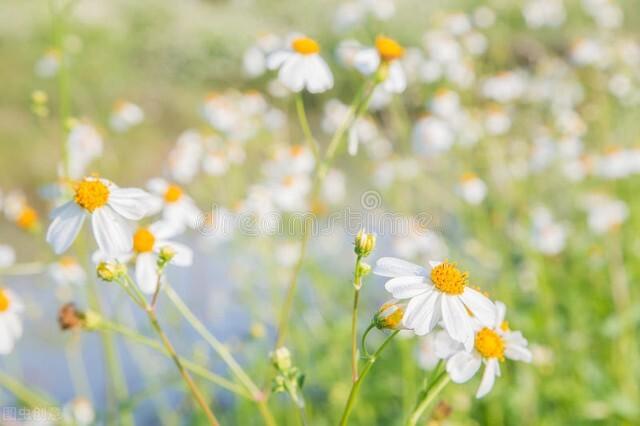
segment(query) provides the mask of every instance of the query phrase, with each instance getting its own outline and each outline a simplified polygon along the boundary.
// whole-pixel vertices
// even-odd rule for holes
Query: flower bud
[[[371,272],[372,269],[370,265],[364,262],[360,262],[358,266],[358,273],[360,277],[363,277],[367,275]]]
[[[393,299],[392,300],[385,302],[374,316],[373,322],[378,329],[402,329],[402,321],[406,308],[406,304]]]
[[[361,229],[358,233],[355,239],[354,248],[355,253],[360,256],[365,257],[369,256],[374,249],[376,242],[376,238],[375,234],[370,233],[366,233],[364,229]]]
[[[58,322],[62,330],[77,330],[79,329],[94,330],[99,327],[101,320],[101,316],[93,311],[88,311],[84,312],[79,310],[74,303],[65,303],[60,309],[58,313]]]
[[[290,351],[285,347],[280,347],[275,351],[271,353],[271,359],[273,364],[277,370],[282,371],[286,371],[292,367],[292,363]]]
[[[157,264],[160,269],[164,268],[175,256],[176,254],[175,250],[172,247],[168,246],[164,246],[160,249],[158,257]]]
[[[116,280],[123,276],[126,273],[125,266],[121,264],[113,262],[101,262],[97,267],[96,272],[98,277],[104,281],[109,282]]]

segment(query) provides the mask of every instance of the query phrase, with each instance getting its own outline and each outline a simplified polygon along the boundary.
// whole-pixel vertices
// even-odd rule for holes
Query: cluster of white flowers
[[[446,371],[455,383],[464,383],[471,379],[484,363],[485,368],[481,383],[476,394],[478,398],[485,396],[492,388],[496,377],[500,375],[500,363],[506,358],[530,363],[532,356],[527,347],[527,341],[519,331],[511,331],[505,319],[506,307],[500,302],[493,302],[481,292],[468,285],[468,274],[459,270],[456,265],[447,261],[441,262],[431,261],[424,267],[396,258],[384,257],[377,261],[374,274],[389,278],[384,287],[395,298],[404,302],[390,302],[399,309],[394,312],[402,312],[401,323],[396,325],[413,331],[418,336],[431,335],[434,340],[434,356],[446,361]]]

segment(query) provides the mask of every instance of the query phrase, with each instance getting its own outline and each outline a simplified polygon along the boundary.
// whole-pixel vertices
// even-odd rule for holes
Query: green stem
[[[182,315],[204,340],[208,343],[227,365],[232,372],[250,393],[259,406],[260,412],[266,424],[271,426],[275,425],[275,421],[266,403],[265,398],[263,393],[251,379],[243,369],[237,362],[226,346],[210,333],[201,321],[197,318],[171,286],[168,285],[163,288],[167,296]]]
[[[356,258],[353,283],[354,289],[354,296],[352,312],[351,335],[351,356],[352,378],[352,382],[356,382],[358,378],[358,355],[357,332],[357,319],[360,289],[362,285],[362,281],[360,271],[360,265],[363,257],[359,254]]]
[[[207,417],[209,424],[215,426],[219,426],[219,423],[201,392],[184,366],[180,358],[177,354],[174,348],[158,321],[155,312],[149,308],[146,311],[152,326],[161,339],[163,345],[176,366],[181,376],[192,394],[192,395]]]
[[[393,338],[400,332],[396,330],[386,338],[384,342],[380,346],[368,360],[359,377],[352,385],[350,393],[345,407],[340,421],[340,425],[343,426],[347,424],[351,412],[363,381],[368,374],[381,352],[383,351]]]
[[[49,396],[43,394],[35,391],[26,386],[18,380],[1,371],[0,372],[0,386],[6,389],[14,395],[26,405],[32,408],[41,407],[39,408],[56,407],[58,404],[52,400]]]
[[[446,371],[441,373],[429,387],[423,399],[418,403],[416,408],[413,412],[407,423],[408,426],[415,426],[420,418],[428,407],[447,385],[450,380],[450,378]]]
[[[304,105],[304,103],[301,92],[295,95],[296,109],[297,113],[300,124],[306,140],[312,150],[315,158],[318,159],[320,154],[318,144],[313,135],[309,125]]]
[[[234,393],[245,398],[251,399],[251,396],[241,387],[235,383],[217,375],[208,370],[197,363],[184,358],[180,356],[180,360],[184,366],[194,374],[210,382]],[[109,321],[103,319],[100,325],[106,329],[100,331],[112,331],[118,333],[127,338],[135,342],[155,350],[169,357],[167,350],[157,341],[140,334],[134,330],[121,324]]]
[[[361,340],[361,348],[362,352],[365,357],[369,357],[369,354],[366,345],[366,339],[370,331],[375,328],[375,324],[372,322],[367,328],[363,334]]]

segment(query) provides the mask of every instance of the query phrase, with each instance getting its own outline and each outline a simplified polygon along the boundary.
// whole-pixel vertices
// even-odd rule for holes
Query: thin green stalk
[[[408,426],[415,426],[420,418],[428,407],[441,392],[450,381],[450,377],[444,370],[429,387],[424,397],[417,405],[407,423]]]
[[[232,372],[251,394],[253,399],[257,402],[263,419],[267,425],[275,425],[275,421],[266,403],[265,398],[263,393],[251,379],[241,366],[237,362],[226,346],[210,333],[204,325],[193,313],[171,286],[168,285],[163,288],[167,296],[182,315],[204,340],[208,343],[227,365]]]
[[[361,340],[361,348],[362,352],[365,357],[369,357],[369,354],[366,345],[366,339],[370,331],[375,328],[375,324],[372,322],[367,328],[363,334]]]
[[[340,425],[343,426],[347,424],[351,412],[363,381],[366,377],[380,354],[386,347],[394,337],[398,334],[399,330],[396,330],[386,338],[384,342],[380,346],[368,360],[357,380],[352,385],[350,393],[341,418]]]
[[[217,375],[208,370],[197,363],[180,356],[180,360],[186,368],[196,375],[210,382],[238,395],[248,399],[253,398],[244,389],[235,383]],[[160,343],[155,340],[140,334],[134,330],[118,323],[107,321],[103,319],[101,324],[105,329],[116,332],[133,341],[157,351],[168,357],[169,355],[165,348]]]
[[[25,404],[29,407],[35,408],[40,407],[40,408],[55,407],[59,405],[52,398],[40,392],[36,392],[25,385],[18,380],[1,371],[0,372],[0,387],[3,387],[14,395]]]
[[[295,96],[296,108],[298,118],[306,140],[312,150],[314,157],[318,160],[320,155],[318,143],[313,136],[312,132],[309,125],[307,115],[305,110],[303,98],[301,93],[297,93]]]
[[[210,425],[219,426],[219,423],[213,412],[199,389],[184,366],[180,358],[177,354],[173,346],[159,323],[156,315],[154,311],[148,308],[146,311],[152,326],[161,339],[164,346],[174,363],[184,381],[191,392],[194,398],[205,414]]]
[[[362,284],[361,270],[360,265],[363,257],[359,254],[356,258],[353,283],[354,289],[354,296],[352,312],[351,335],[351,356],[352,382],[356,382],[358,378],[358,356],[357,321],[359,299],[360,291]]]

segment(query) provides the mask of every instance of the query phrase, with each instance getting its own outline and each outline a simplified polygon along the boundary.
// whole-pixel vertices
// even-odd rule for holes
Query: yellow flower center
[[[143,253],[152,251],[154,246],[155,240],[154,236],[148,229],[144,228],[140,228],[135,232],[133,239],[133,247],[135,252],[139,253]]]
[[[404,54],[404,49],[399,43],[392,39],[384,36],[377,36],[375,42],[375,46],[379,54],[383,61],[388,62],[401,58]]]
[[[182,194],[182,189],[177,185],[173,184],[169,185],[165,192],[164,197],[165,201],[168,203],[172,203],[176,202],[181,198]]]
[[[442,292],[453,295],[458,295],[463,293],[468,277],[468,273],[462,272],[456,268],[455,264],[446,261],[431,269],[431,279],[435,287]]]
[[[27,229],[31,229],[37,224],[38,220],[38,215],[36,211],[32,208],[28,206],[24,206],[17,219],[16,223],[20,228]]]
[[[484,327],[476,334],[475,341],[475,348],[484,358],[497,358],[502,361],[504,360],[504,355],[505,345],[501,336],[491,329]]]
[[[107,204],[109,198],[110,192],[107,186],[101,181],[97,179],[86,179],[77,184],[75,191],[75,202],[80,206],[92,213],[95,210]]]
[[[293,40],[292,45],[293,50],[301,54],[306,55],[317,54],[320,50],[319,44],[314,40],[310,38],[306,37],[300,37]]]
[[[476,180],[477,179],[477,175],[472,172],[464,172],[460,178],[461,183],[465,183]]]
[[[290,152],[291,156],[296,157],[298,157],[302,155],[304,151],[304,149],[302,145],[301,144],[297,144],[290,147]]]
[[[0,289],[0,312],[6,312],[9,308],[11,304],[10,298],[9,297],[6,292],[2,289]]]

